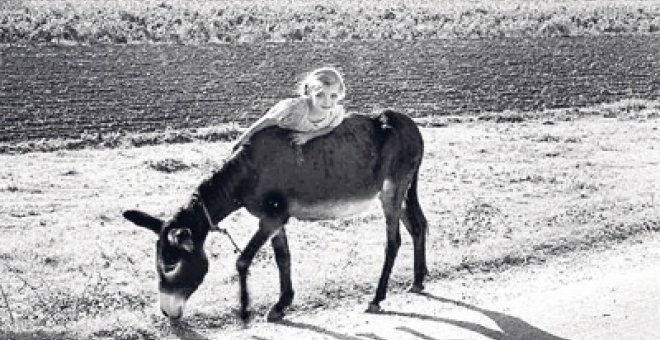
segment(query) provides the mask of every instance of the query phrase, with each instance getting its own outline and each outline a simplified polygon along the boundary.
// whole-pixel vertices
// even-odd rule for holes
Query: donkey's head
[[[202,282],[208,270],[208,260],[204,251],[203,245],[208,232],[208,226],[204,220],[198,218],[190,211],[182,210],[172,219],[167,222],[139,211],[131,210],[123,212],[124,217],[137,225],[153,231],[159,236],[156,246],[156,267],[159,278],[160,304],[161,310],[168,318],[177,319],[181,317],[187,300]]]

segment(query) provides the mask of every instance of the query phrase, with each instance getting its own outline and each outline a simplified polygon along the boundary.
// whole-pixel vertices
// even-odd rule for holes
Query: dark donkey
[[[380,309],[379,303],[385,299],[389,276],[401,242],[399,220],[403,221],[414,241],[414,277],[411,292],[423,291],[423,281],[426,274],[425,242],[427,223],[419,204],[417,194],[417,177],[423,154],[423,142],[419,129],[409,117],[392,111],[387,111],[376,117],[357,115],[348,118],[330,134],[314,139],[300,148],[291,146],[288,130],[269,128],[253,136],[249,144],[236,150],[219,170],[200,184],[188,205],[178,211],[172,219],[166,222],[138,211],[127,211],[123,214],[127,219],[158,234],[156,261],[159,276],[160,302],[163,313],[171,318],[180,318],[186,301],[201,283],[208,270],[208,261],[203,248],[208,232],[214,230],[214,225],[242,206],[259,219],[259,227],[236,262],[240,281],[241,318],[248,319],[249,294],[246,281],[249,267],[257,251],[270,237],[279,271],[281,292],[279,300],[271,309],[268,315],[269,322],[281,320],[287,307],[291,305],[294,294],[290,274],[290,255],[284,226],[290,217],[306,220],[337,218],[360,209],[367,202],[380,199],[386,222],[387,240],[385,259],[375,296],[366,311],[374,312]]]

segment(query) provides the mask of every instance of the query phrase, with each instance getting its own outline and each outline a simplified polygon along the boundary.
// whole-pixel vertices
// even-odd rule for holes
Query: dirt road
[[[269,324],[257,319],[243,329],[235,329],[213,334],[203,334],[184,326],[179,326],[175,332],[180,339],[326,339],[354,340],[415,339],[433,340],[466,339],[549,340],[572,339],[626,339],[645,340],[660,339],[660,235],[648,235],[643,241],[639,240],[594,253],[564,256],[545,264],[513,269],[503,273],[476,275],[469,279],[434,283],[427,286],[426,293],[419,295],[400,293],[391,294],[383,304],[383,313],[367,314],[361,310],[367,305],[365,300],[342,309],[328,310],[314,313],[294,312],[287,316],[285,323]]]

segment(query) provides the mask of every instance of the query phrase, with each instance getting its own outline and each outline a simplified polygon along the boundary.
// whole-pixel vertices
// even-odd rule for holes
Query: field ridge
[[[107,149],[133,147],[140,147],[152,145],[200,142],[233,141],[241,134],[244,128],[235,123],[230,123],[198,128],[168,129],[158,132],[131,132],[123,131],[109,132],[85,133],[76,138],[52,138],[13,142],[0,142],[0,154],[16,154],[34,152],[53,152],[62,150]],[[415,118],[416,123],[422,127],[446,127],[452,124],[458,124],[472,122],[519,123],[533,121],[551,124],[555,121],[565,121],[589,118],[615,118],[621,120],[643,120],[660,118],[660,100],[627,99],[616,102],[597,105],[582,108],[558,109],[525,112],[515,111],[489,112],[471,116],[430,116]]]

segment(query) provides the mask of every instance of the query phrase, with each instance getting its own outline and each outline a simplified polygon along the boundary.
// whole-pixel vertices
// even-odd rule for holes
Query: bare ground
[[[245,330],[235,316],[237,286],[234,259],[228,240],[214,235],[206,242],[212,269],[199,291],[193,295],[181,325],[172,327],[158,312],[153,264],[153,236],[121,219],[123,209],[139,208],[166,218],[187,200],[194,187],[222,162],[229,149],[229,143],[197,143],[102,150],[63,151],[0,156],[0,284],[7,296],[0,301],[0,325],[12,339],[77,339],[232,338],[274,339],[289,334],[332,339],[393,338],[453,339],[487,337],[498,339],[540,339],[544,336],[577,339],[654,339],[657,329],[649,319],[657,309],[657,243],[660,220],[657,195],[660,187],[659,119],[600,119],[550,122],[450,124],[447,128],[423,129],[427,149],[420,176],[420,200],[431,226],[428,247],[430,275],[426,297],[403,293],[412,276],[411,244],[406,236],[394,269],[389,297],[383,305],[388,314],[366,315],[361,311],[372,296],[383,256],[383,220],[377,212],[349,220],[307,223],[292,221],[288,228],[293,257],[293,280],[297,295],[286,325],[268,325],[257,319]],[[256,315],[263,315],[277,295],[277,275],[270,248],[259,253],[252,267],[250,281]],[[241,210],[222,222],[243,245],[257,226],[254,219]]]
[[[660,237],[656,236],[643,239],[638,239],[604,251],[581,253],[577,256],[561,256],[545,264],[515,269],[504,273],[432,283],[420,295],[404,293],[391,294],[384,306],[384,311],[377,314],[367,314],[360,309],[366,306],[350,306],[314,313],[295,313],[280,324],[268,324],[258,320],[246,328],[223,332],[197,333],[184,325],[178,326],[177,337],[187,339],[351,339],[499,339],[503,340],[624,339],[648,340],[660,338]]]

